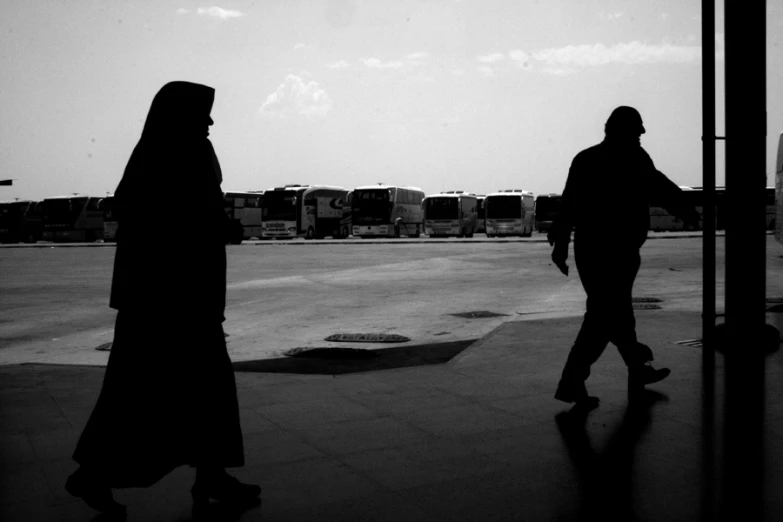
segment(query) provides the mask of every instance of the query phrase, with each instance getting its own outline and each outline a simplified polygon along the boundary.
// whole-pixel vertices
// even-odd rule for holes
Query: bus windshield
[[[44,219],[47,223],[54,224],[65,224],[70,223],[71,208],[72,208],[70,199],[62,198],[64,199],[54,199],[44,200],[42,203]]]
[[[486,216],[487,219],[518,219],[522,217],[521,204],[521,200],[519,196],[510,196],[494,196],[485,198]]]
[[[537,199],[535,209],[537,218],[542,220],[545,219],[552,219],[557,214],[560,202],[560,196],[541,196]]]
[[[387,222],[389,218],[391,207],[389,203],[390,195],[388,189],[371,189],[369,190],[354,191],[352,202],[352,207],[354,214],[354,223],[377,222]]]
[[[438,220],[443,219],[458,219],[459,215],[458,208],[458,202],[457,198],[427,198],[425,206],[425,213],[426,219]]]
[[[291,190],[275,191],[270,190],[264,193],[265,220],[269,220],[292,221],[296,220],[296,211],[295,200],[296,192]]]

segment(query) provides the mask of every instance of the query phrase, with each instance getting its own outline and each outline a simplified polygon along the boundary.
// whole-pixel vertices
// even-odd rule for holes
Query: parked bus
[[[477,225],[476,232],[481,233],[486,233],[486,225],[485,214],[484,201],[486,196],[482,194],[483,195],[477,195]]]
[[[560,203],[562,196],[559,194],[550,193],[550,194],[537,196],[535,200],[534,210],[535,220],[535,227],[538,232],[548,232],[559,210]]]
[[[268,238],[288,239],[298,237],[309,239],[321,239],[327,236],[342,238],[341,224],[343,220],[343,210],[344,202],[349,190],[334,186],[285,185],[265,191],[263,203],[265,212],[262,218],[262,237]]]
[[[341,222],[340,227],[340,236],[343,238],[347,238],[352,233],[352,208],[353,190],[350,190],[346,195],[344,202]]]
[[[227,191],[223,193],[224,203],[224,208],[229,218],[233,223],[232,231],[228,242],[232,244],[241,244],[243,240],[255,237],[262,238],[263,191],[253,192]]]
[[[399,237],[403,235],[411,237],[419,237],[423,227],[423,212],[421,203],[425,196],[421,189],[413,187],[405,187],[380,184],[356,187],[352,199],[352,232],[355,237]]]
[[[478,226],[477,197],[472,194],[467,194],[462,191],[449,191],[425,197],[422,204],[423,208],[424,233],[432,237],[446,237],[451,236],[472,238]]]
[[[0,242],[5,243],[9,243],[26,242],[30,243],[38,241],[42,238],[42,228],[43,224],[40,210],[40,206],[38,202],[29,200],[16,200],[14,201],[0,202]]]
[[[107,242],[115,242],[117,237],[118,223],[114,208],[114,196],[107,196],[98,201],[98,208],[103,214],[103,240]]]
[[[530,192],[519,190],[502,190],[486,196],[484,203],[486,215],[486,231],[487,237],[504,236],[518,236],[531,237],[534,226],[534,195]]]
[[[46,198],[41,203],[41,209],[43,217],[43,240],[61,242],[71,241],[84,242],[91,242],[103,238],[104,230],[104,213],[97,207],[101,198],[80,195]]]
[[[650,231],[680,231],[685,230],[683,222],[671,214],[657,202],[651,201],[649,205],[650,211]],[[725,230],[727,220],[731,218],[732,210],[729,205],[725,187],[720,186],[715,188],[715,230]],[[703,187],[694,187],[680,186],[683,191],[686,204],[694,207],[700,215],[700,219],[694,230],[703,230],[704,226],[703,218],[704,208],[704,194]],[[766,218],[765,225],[767,230],[776,230],[776,187],[767,187],[765,191],[766,211]]]
[[[775,206],[776,210],[775,215],[775,236],[778,241],[783,244],[783,131],[780,135],[777,153],[775,180]]]

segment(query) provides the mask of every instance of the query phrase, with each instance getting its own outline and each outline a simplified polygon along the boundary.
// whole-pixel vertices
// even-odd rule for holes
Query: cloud
[[[611,13],[599,13],[598,16],[602,19],[607,21],[611,21],[616,20],[622,17],[624,13],[620,12],[615,12]]]
[[[479,62],[486,63],[494,63],[500,61],[502,61],[505,57],[503,53],[491,53],[491,54],[480,56],[477,58]]]
[[[463,69],[456,69],[452,70],[452,75],[457,76],[464,76],[465,74],[465,70]]]
[[[293,48],[296,50],[312,47],[302,42],[299,43],[295,44]]]
[[[236,10],[232,10],[224,9],[220,7],[216,6],[205,8],[198,8],[196,12],[200,15],[205,15],[215,17],[223,20],[227,20],[231,18],[237,18],[245,15],[243,13]]]
[[[301,77],[289,74],[281,85],[271,94],[267,97],[259,112],[263,114],[276,114],[282,116],[297,114],[309,116],[324,116],[331,110],[333,103],[326,91],[321,88],[318,83],[311,81],[306,84]]]
[[[189,12],[189,10],[184,8],[178,8],[176,11],[177,14],[188,14]]]
[[[426,52],[417,52],[409,54],[408,53],[407,58],[410,60],[421,60],[428,57],[430,55]]]
[[[350,63],[344,60],[340,60],[336,62],[335,62],[328,66],[331,69],[339,69],[351,67]]]
[[[575,71],[579,67],[588,67],[604,65],[613,63],[632,64],[673,63],[685,63],[701,59],[701,50],[700,46],[684,45],[664,42],[660,44],[647,44],[636,41],[621,43],[610,46],[600,44],[569,46],[530,52],[519,50],[514,50],[508,53],[510,58],[520,66],[529,70],[536,70],[553,74],[562,74]]]
[[[403,61],[398,61],[382,62],[381,60],[374,58],[370,58],[366,59],[360,59],[367,67],[385,69],[391,68],[395,69],[399,68],[403,66]]]
[[[479,72],[486,77],[492,77],[494,76],[494,72],[492,68],[487,66],[483,66],[478,68]]]

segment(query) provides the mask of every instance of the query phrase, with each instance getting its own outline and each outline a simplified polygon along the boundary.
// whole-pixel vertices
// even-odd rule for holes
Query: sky
[[[483,194],[503,189],[524,189],[536,194],[562,191],[573,155],[603,140],[603,124],[614,107],[627,104],[640,110],[647,130],[641,141],[659,169],[679,185],[701,186],[701,25],[699,0],[620,1],[616,0],[273,0],[252,2],[235,0],[4,0],[0,28],[0,115],[0,179],[15,178],[13,186],[0,187],[0,199],[37,199],[74,193],[102,196],[114,190],[140,133],[152,99],[161,86],[174,79],[203,83],[217,89],[210,135],[222,166],[225,190],[263,190],[290,183],[335,185],[348,188],[380,182],[421,188],[427,194],[456,189]],[[773,174],[777,139],[783,127],[783,3],[767,2],[768,121],[767,172]],[[723,6],[717,5],[718,134],[722,136]],[[717,180],[723,185],[723,147],[719,142]]]

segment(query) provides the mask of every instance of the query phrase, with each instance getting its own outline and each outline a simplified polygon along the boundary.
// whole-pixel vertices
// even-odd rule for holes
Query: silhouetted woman
[[[181,464],[197,468],[192,494],[195,507],[210,500],[245,501],[260,496],[259,486],[243,484],[226,473],[225,468],[244,465],[244,455],[235,382],[223,332],[226,283],[225,237],[229,221],[223,209],[220,168],[208,136],[215,90],[209,87],[185,82],[173,82],[164,86],[153,99],[140,139],[131,156],[114,197],[119,224],[110,306],[118,311],[112,348],[99,399],[72,456],[81,465],[66,483],[67,490],[101,512],[123,514],[126,508],[114,501],[110,488],[149,487]]]

